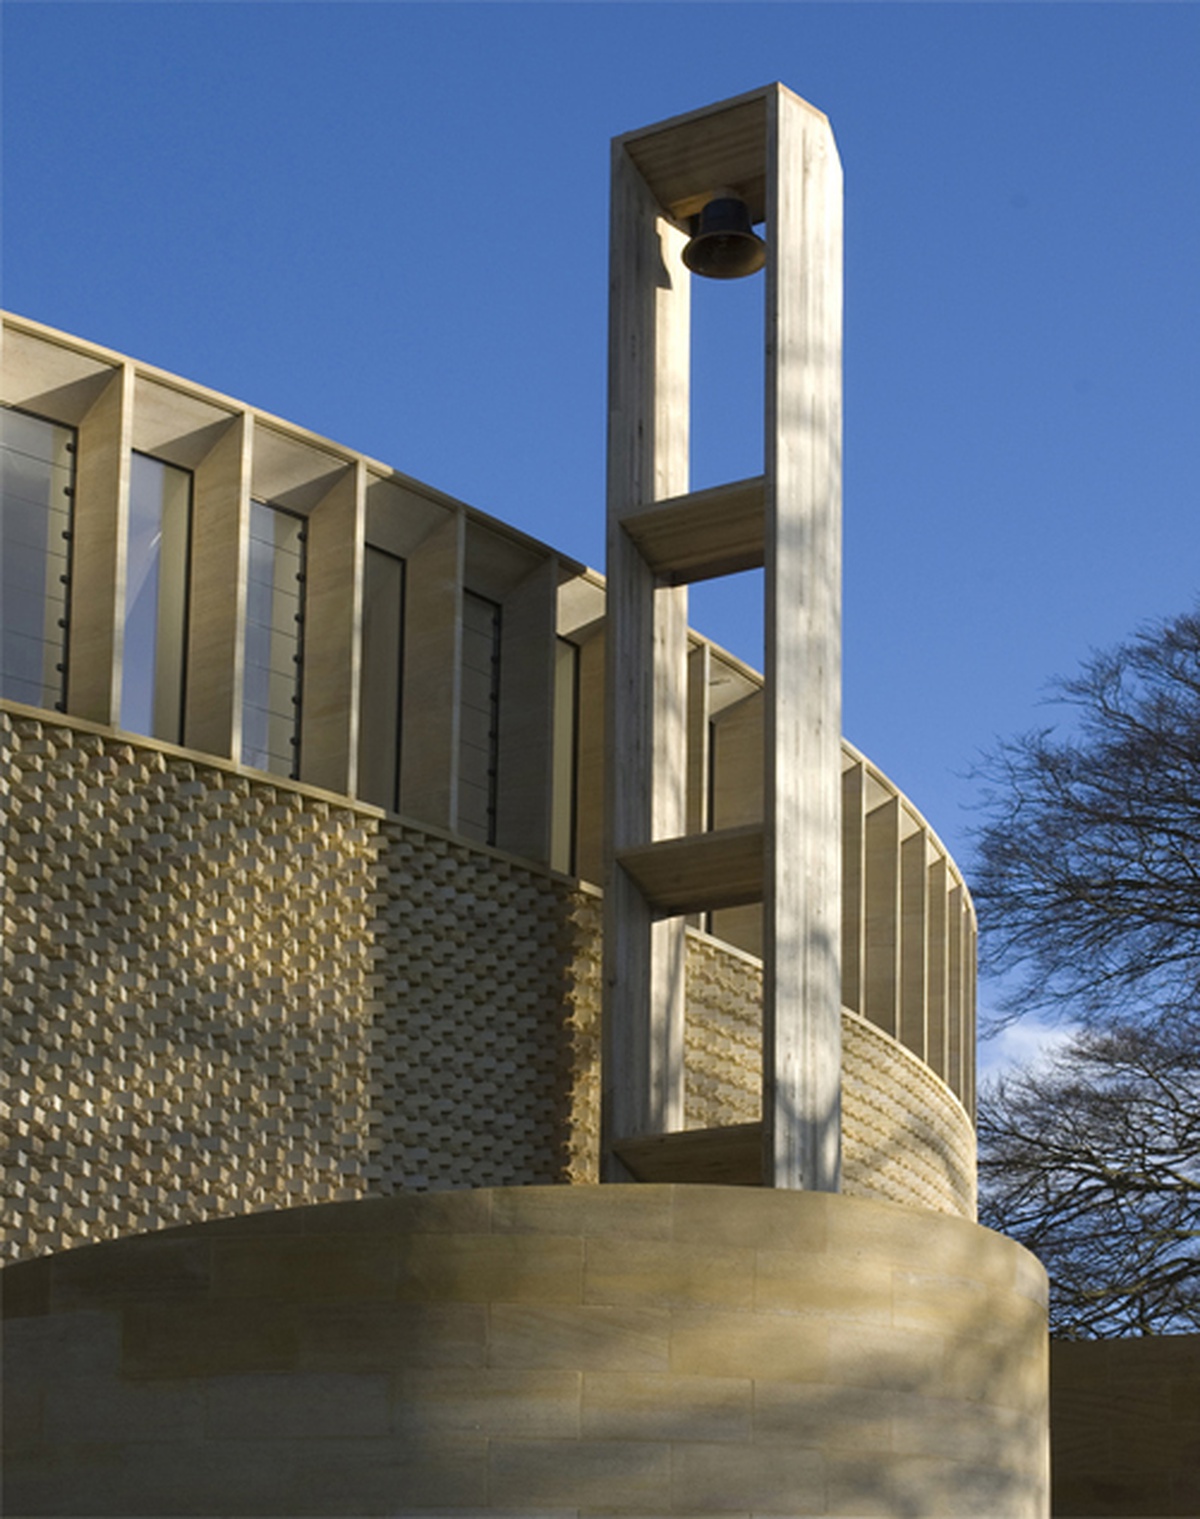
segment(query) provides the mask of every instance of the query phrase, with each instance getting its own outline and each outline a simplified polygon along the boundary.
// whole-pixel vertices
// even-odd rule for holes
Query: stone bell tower
[[[624,136],[612,144],[607,573],[608,582],[605,990],[605,1053],[602,1175],[608,1181],[754,1179],[776,1188],[840,1190],[840,921],[842,177],[834,136],[825,116],[778,83]],[[690,831],[686,814],[687,584],[760,566],[765,570],[764,816],[760,826]],[[762,1135],[736,1130],[683,1131],[685,915],[754,902],[764,907]],[[689,490],[689,349],[691,272],[725,279],[762,263],[765,254],[765,395],[763,475],[695,492]],[[765,222],[761,243],[750,228]]]

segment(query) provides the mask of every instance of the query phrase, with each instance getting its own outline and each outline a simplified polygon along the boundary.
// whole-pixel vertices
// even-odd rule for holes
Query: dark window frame
[[[391,779],[389,807],[393,812],[400,812],[401,778],[403,749],[405,664],[407,640],[407,585],[408,563],[405,557],[367,541],[364,545],[364,583],[366,578],[365,563],[367,554],[377,554],[397,564],[400,571],[399,596],[400,600],[399,637],[396,652],[396,677],[395,762]],[[362,714],[360,709],[359,724],[359,775],[362,767]],[[360,703],[367,674],[364,660],[360,675]]]
[[[67,527],[63,534],[66,545],[66,570],[59,580],[64,586],[62,616],[57,620],[62,633],[56,672],[60,676],[57,695],[51,710],[66,713],[68,709],[70,654],[75,561],[76,512],[77,500],[79,453],[79,426],[18,405],[4,403],[0,409],[67,432],[71,435],[65,449],[72,455],[70,483],[63,491],[68,496]]]
[[[194,562],[195,512],[195,471],[147,451],[131,448],[129,457],[141,457],[188,475],[188,495],[185,570],[183,579],[181,657],[178,721],[176,725],[176,737],[166,740],[153,733],[146,735],[183,746],[186,737],[188,692],[190,663],[190,643]],[[122,609],[123,623],[128,614],[127,606]],[[122,693],[124,689],[124,668],[122,668]],[[123,641],[122,667],[124,667],[124,645]],[[125,552],[129,549],[126,539]]]
[[[300,524],[297,540],[299,547],[299,568],[296,574],[298,609],[296,617],[295,681],[291,697],[293,719],[288,741],[291,751],[290,766],[286,773],[273,771],[267,766],[267,773],[280,774],[291,780],[300,780],[303,722],[303,695],[305,666],[307,607],[308,515],[262,497],[250,495],[247,518],[247,532],[249,532],[254,506],[291,518]],[[245,646],[248,624],[243,630],[243,663],[245,658]],[[243,688],[241,701],[244,721],[245,693]],[[270,759],[272,752],[268,745],[264,754]],[[243,738],[241,762],[245,763]]]

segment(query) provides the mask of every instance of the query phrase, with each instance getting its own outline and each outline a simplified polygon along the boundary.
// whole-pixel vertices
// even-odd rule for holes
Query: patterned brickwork
[[[974,1132],[966,1114],[941,1081],[921,1061],[869,1022],[843,1010],[843,1187],[847,1194],[974,1218],[976,1206]],[[689,937],[686,1061],[686,1111],[688,1127],[700,1128],[756,1121],[760,1115],[761,1057],[761,968],[753,957],[731,950],[702,934]]]
[[[593,965],[598,932],[596,901],[568,891],[553,877],[460,841],[434,838],[393,822],[384,827],[374,925],[379,946],[372,1070],[372,1158],[367,1174],[372,1191],[523,1184],[565,1180],[587,1167],[584,1139],[594,1124],[575,1134],[575,1110],[595,1107],[599,980]]]
[[[915,1056],[863,1018],[843,1012],[843,1118],[845,1191],[851,1195],[954,1214],[973,1220],[976,1215],[975,1137],[970,1120],[942,1082]]]
[[[361,945],[368,920],[373,842],[355,811],[137,745],[46,722],[4,718],[1,762],[8,786],[2,838],[4,882],[3,1063],[9,1090],[4,1159],[9,1255],[55,1248],[224,1213],[360,1195],[368,1118],[367,1061],[368,983]]]
[[[685,1108],[687,1128],[704,1128],[757,1121],[760,1117],[762,1056],[761,1019],[762,976],[760,962],[752,956],[725,947],[705,935],[689,933],[685,1073]]]
[[[4,933],[0,996],[3,1018],[5,1255],[12,1257],[243,1211],[413,1189],[595,1181],[598,1149],[601,909],[597,894],[537,868],[309,789],[277,782],[148,741],[126,740],[83,723],[0,709]],[[846,1191],[970,1216],[974,1149],[968,1119],[934,1075],[876,1030],[847,1016],[845,1098]],[[687,1121],[695,1127],[751,1120],[758,1110],[760,973],[757,962],[702,935],[690,936]]]

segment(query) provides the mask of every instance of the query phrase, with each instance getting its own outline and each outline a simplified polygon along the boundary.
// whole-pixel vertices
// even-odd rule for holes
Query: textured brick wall
[[[374,844],[368,822],[351,809],[77,728],[0,717],[0,762],[7,785],[2,834],[5,928],[0,998],[8,1092],[3,1151],[8,1254],[21,1254],[254,1208],[358,1196],[366,1187],[362,1159],[368,1141],[369,965],[360,951],[369,920]]]
[[[975,1134],[966,1114],[941,1081],[920,1060],[865,1019],[843,1011],[843,1187],[848,1194],[975,1218]],[[760,1114],[761,1056],[761,972],[757,960],[696,933],[690,937],[687,988],[686,1114],[689,1128],[756,1121]]]
[[[8,1258],[241,1211],[406,1189],[595,1180],[599,1115],[600,905],[595,893],[503,856],[305,788],[265,780],[146,741],[126,741],[74,721],[47,719],[0,709],[0,771],[6,792],[0,824],[5,922],[0,1003],[8,1100],[2,1139]],[[967,1117],[932,1074],[876,1030],[847,1017],[845,1105],[848,1192],[970,1214],[974,1152]],[[756,961],[693,935],[689,968],[689,1125],[746,1121],[757,1114],[759,970]]]
[[[865,1019],[843,1013],[843,1118],[845,1190],[852,1195],[954,1214],[974,1220],[976,1212],[975,1132],[964,1110],[950,1096],[945,1086],[921,1061]]]
[[[598,1135],[599,901],[546,874],[462,842],[438,838],[390,821],[382,829],[374,930],[378,950],[371,1066],[372,1153],[367,1175],[371,1191],[501,1185],[586,1178]]]
[[[761,1107],[761,967],[756,958],[699,934],[690,934],[687,968],[686,999],[685,1113],[688,1127],[702,1128],[757,1121]]]
[[[598,1128],[599,909],[596,897],[490,851],[383,819],[378,812],[184,757],[166,747],[0,712],[0,760],[8,788],[1,833],[6,911],[2,981],[3,1064],[12,1079],[3,1135],[8,1257],[246,1210],[417,1188],[550,1182],[588,1177]]]

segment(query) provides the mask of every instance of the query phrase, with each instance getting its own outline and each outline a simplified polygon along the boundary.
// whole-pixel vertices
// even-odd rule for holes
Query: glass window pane
[[[75,429],[0,407],[0,694],[10,699],[48,708],[65,709],[70,556],[74,475]]]
[[[491,845],[496,839],[496,796],[498,744],[500,605],[470,592],[464,592],[460,723],[458,814],[459,831],[469,838]]]
[[[299,773],[299,732],[302,661],[305,524],[303,518],[260,501],[251,501],[244,665],[242,760],[245,764],[296,778]]]
[[[404,586],[405,561],[391,554],[367,545],[364,562],[364,574],[358,795],[374,804],[394,810],[399,810],[399,783]]]
[[[578,679],[579,649],[569,641],[560,637],[557,642],[555,675],[553,747],[553,787],[551,821],[551,867],[571,874],[575,868],[574,844],[576,811],[578,722]]]
[[[123,728],[177,743],[182,739],[186,648],[188,571],[190,548],[192,479],[190,472],[136,452],[132,457],[129,508],[126,541],[126,579],[121,721]]]

